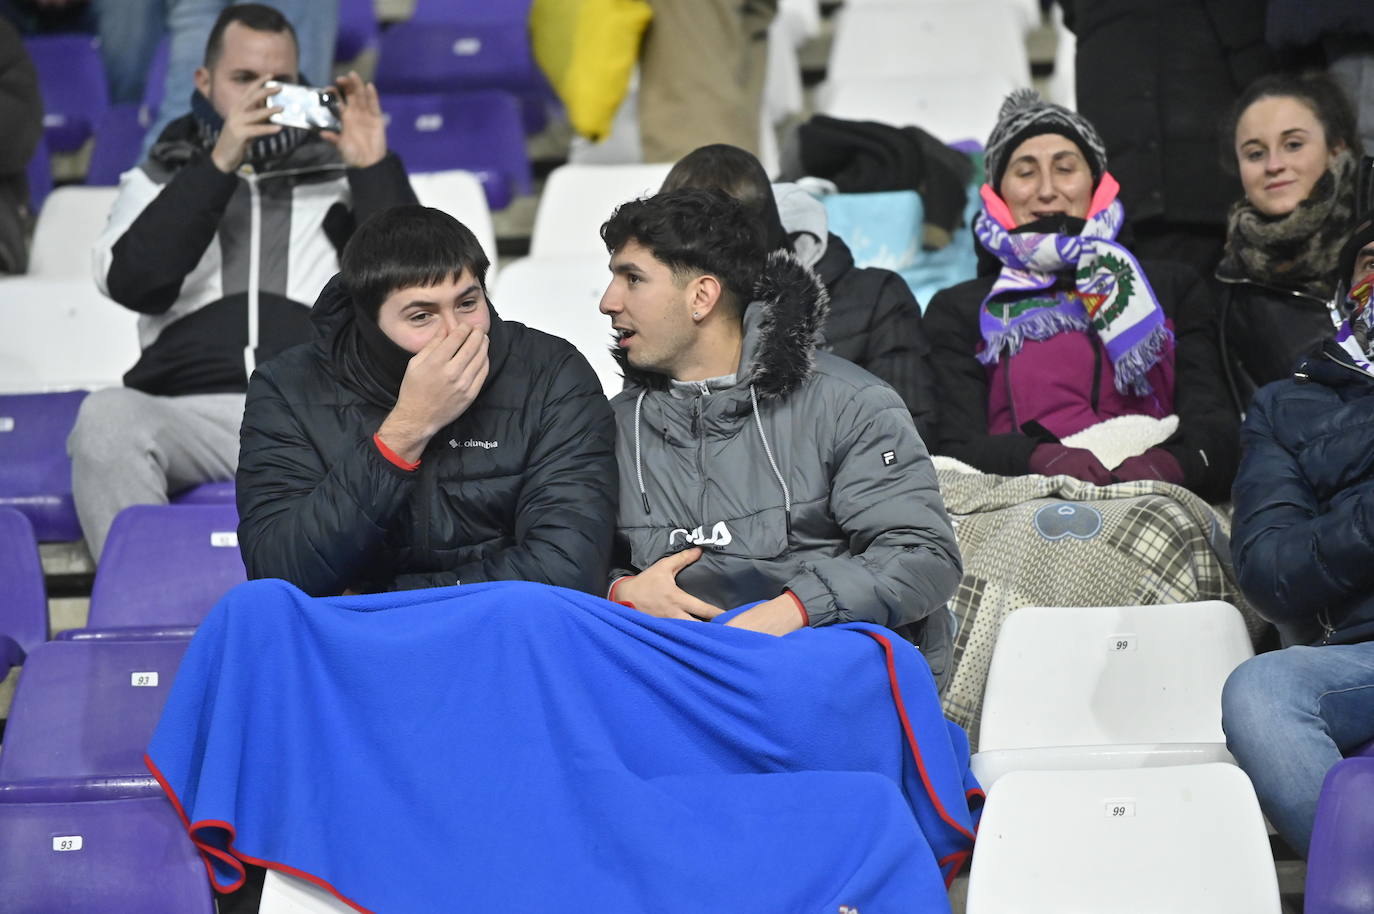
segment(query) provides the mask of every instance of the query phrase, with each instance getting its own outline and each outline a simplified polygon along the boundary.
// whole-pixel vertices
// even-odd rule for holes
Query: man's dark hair
[[[356,230],[344,249],[341,265],[341,277],[356,305],[374,319],[387,296],[400,289],[417,286],[428,287],[460,276],[464,269],[470,270],[484,290],[489,261],[480,244],[468,228],[445,212],[417,205],[402,205],[385,210],[371,217]]]
[[[670,268],[679,283],[699,274],[712,274],[721,281],[724,292],[722,299],[740,315],[749,303],[768,253],[757,225],[742,203],[715,188],[682,188],[622,204],[601,228],[601,237],[612,254],[632,240],[650,250],[655,258]]]
[[[770,179],[759,160],[746,150],[727,144],[713,144],[697,148],[675,164],[662,184],[661,191],[669,191],[689,187],[710,187],[719,189],[743,204],[748,212],[758,221],[765,243],[769,250],[792,249],[779,215]]]
[[[221,11],[210,32],[204,55],[204,67],[213,70],[223,52],[224,33],[229,25],[236,22],[246,27],[257,31],[289,34],[295,47],[299,50],[299,41],[292,25],[282,13],[273,7],[261,4],[249,3],[228,6]]]
[[[1356,118],[1346,94],[1337,83],[1324,73],[1315,72],[1306,74],[1278,73],[1264,76],[1249,84],[1232,106],[1223,122],[1220,137],[1222,163],[1228,174],[1236,174],[1238,170],[1235,146],[1237,124],[1247,108],[1260,99],[1291,97],[1308,107],[1322,126],[1327,146],[1332,149],[1342,146],[1358,157],[1362,146],[1359,137]]]

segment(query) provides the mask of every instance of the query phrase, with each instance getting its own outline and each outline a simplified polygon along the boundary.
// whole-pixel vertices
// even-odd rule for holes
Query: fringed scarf
[[[1348,317],[1338,323],[1335,341],[1360,370],[1374,378],[1374,345],[1371,341],[1371,301],[1374,297],[1374,272],[1367,275],[1352,287],[1347,298]]]
[[[1315,184],[1308,196],[1289,214],[1279,217],[1265,216],[1244,198],[1233,205],[1228,217],[1226,248],[1216,273],[1223,279],[1249,279],[1305,293],[1326,300],[1331,297],[1341,250],[1354,225],[1354,186],[1355,158],[1347,151],[1342,151]]]
[[[980,311],[980,331],[987,346],[977,357],[984,364],[995,364],[1003,352],[1014,356],[1026,339],[1043,340],[1068,331],[1097,333],[1113,365],[1115,389],[1124,394],[1148,395],[1152,390],[1145,376],[1174,346],[1173,334],[1166,326],[1164,313],[1134,255],[1115,242],[1125,213],[1116,195],[1118,184],[1105,173],[1092,200],[1087,221],[1079,233],[1016,232],[1008,207],[986,184],[982,190],[984,206],[975,221],[975,233],[983,247],[1004,265]],[[1058,274],[1072,271],[1073,289],[1055,289]]]

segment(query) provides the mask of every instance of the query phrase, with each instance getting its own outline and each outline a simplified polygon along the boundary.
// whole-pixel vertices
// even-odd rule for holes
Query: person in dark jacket
[[[1223,693],[1223,723],[1229,749],[1253,781],[1263,809],[1282,837],[1306,857],[1323,778],[1343,754],[1374,738],[1374,365],[1374,347],[1371,343],[1371,296],[1374,292],[1374,222],[1365,221],[1351,238],[1338,268],[1353,286],[1344,304],[1349,314],[1337,333],[1300,364],[1291,378],[1275,382],[1257,392],[1241,431],[1244,454],[1234,487],[1233,554],[1240,585],[1254,608],[1279,627],[1287,648],[1250,658],[1230,675]]]
[[[311,316],[325,334],[259,367],[249,384],[237,478],[240,544],[249,578],[281,577],[314,596],[523,579],[603,594],[616,508],[616,470],[612,414],[593,369],[570,343],[498,317],[485,296],[486,257],[470,230],[439,210],[405,205],[386,211],[361,226],[344,251],[342,271],[322,292]]]
[[[1268,0],[1265,32],[1267,43],[1278,52],[1287,67],[1326,66],[1327,71],[1356,106],[1357,125],[1365,156],[1374,156],[1374,5],[1365,0],[1324,0],[1320,4],[1306,0]]]
[[[924,316],[940,398],[936,451],[991,474],[1067,475],[1102,486],[1114,481],[1157,480],[1183,485],[1212,502],[1226,500],[1237,460],[1236,419],[1229,409],[1217,347],[1213,307],[1202,279],[1182,264],[1141,262],[1116,239],[1124,216],[1100,137],[1082,117],[1022,89],[1008,98],[987,145],[988,184],[981,190],[984,206],[974,225],[983,258],[983,275],[938,293]],[[1106,467],[1090,447],[1065,445],[1062,440],[1125,416],[1143,417],[1155,433],[1118,465]]]
[[[1297,361],[1332,334],[1331,303],[1337,279],[1337,259],[1355,221],[1356,161],[1351,151],[1357,147],[1353,115],[1340,89],[1328,77],[1276,75],[1261,79],[1248,87],[1229,116],[1227,135],[1233,139],[1228,158],[1240,174],[1244,194],[1231,209],[1224,257],[1214,273],[1220,285],[1221,342],[1235,409],[1243,413],[1257,387],[1288,377]]]
[[[599,307],[610,318],[628,385],[612,402],[617,421],[621,493],[610,598],[660,617],[709,620],[726,610],[762,600],[726,623],[779,636],[809,626],[864,621],[892,627],[916,639],[937,677],[948,671],[953,631],[946,605],[961,579],[961,560],[931,462],[904,406],[892,389],[852,363],[815,349],[815,334],[824,317],[825,295],[815,275],[782,250],[768,253],[743,205],[716,189],[684,188],[622,205],[602,228],[613,276]]]
[[[1204,277],[1210,275],[1220,256],[1228,207],[1239,191],[1234,179],[1219,166],[1215,152],[1221,143],[1222,117],[1247,83],[1272,70],[1272,55],[1264,41],[1264,0],[1062,0],[1066,24],[1076,35],[1076,107],[1099,130],[1108,150],[1108,168],[1121,184],[1121,198],[1133,232],[1135,253],[1145,259],[1182,261]]]
[[[794,251],[803,265],[815,271],[829,292],[829,309],[823,326],[821,348],[855,363],[891,385],[903,399],[924,441],[934,432],[935,398],[929,363],[929,346],[923,333],[920,307],[903,278],[890,270],[856,267],[848,248],[839,237],[828,232],[824,204],[794,184],[772,185],[760,162],[746,150],[720,143],[698,148],[678,161],[663,182],[662,191],[691,187],[714,187],[741,201],[760,224],[768,249]]]
[[[137,504],[163,504],[180,489],[233,477],[246,385],[255,365],[311,337],[308,305],[337,268],[339,254],[356,224],[392,205],[416,202],[401,161],[387,149],[384,115],[375,88],[353,74],[341,81],[340,131],[319,133],[270,121],[281,109],[268,82],[295,83],[299,62],[294,28],[277,10],[257,3],[227,6],[212,27],[189,114],[170,123],[144,162],[121,177],[119,193],[92,258],[96,283],[114,302],[139,314],[140,359],[124,376],[124,386],[96,391],[84,400],[69,442],[74,500],[87,545],[98,560],[111,523],[122,508]]]
[[[0,123],[5,125],[4,137],[0,141],[0,274],[16,274],[25,272],[28,260],[26,236],[33,212],[31,205],[26,169],[36,150],[43,131],[43,105],[39,90],[37,73],[17,30],[6,20],[0,18]]]

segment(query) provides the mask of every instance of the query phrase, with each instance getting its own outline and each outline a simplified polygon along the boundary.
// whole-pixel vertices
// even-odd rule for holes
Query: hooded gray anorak
[[[920,644],[937,676],[943,672],[952,642],[952,619],[944,609],[961,579],[961,559],[928,453],[901,398],[888,385],[852,363],[816,349],[816,337],[827,310],[824,286],[790,254],[773,254],[745,316],[741,365],[733,379],[685,385],[626,366],[627,388],[612,401],[617,423],[620,500],[616,540],[619,575],[637,573],[670,554],[699,544],[704,556],[677,575],[677,585],[694,596],[723,609],[772,598],[789,589],[802,601],[812,626],[862,620],[901,630]]]

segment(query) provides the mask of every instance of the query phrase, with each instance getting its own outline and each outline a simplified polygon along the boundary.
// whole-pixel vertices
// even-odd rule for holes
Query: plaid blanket
[[[1156,482],[1131,482],[1099,487],[1064,476],[1005,477],[940,468],[939,482],[963,555],[964,575],[952,605],[960,626],[953,656],[953,675],[942,702],[948,718],[964,727],[976,748],[983,692],[994,645],[1003,620],[1016,608],[1033,605],[1141,605],[1215,599],[1227,601],[1241,609],[1253,639],[1267,626],[1246,602],[1237,585],[1230,559],[1228,518],[1182,487]]]

